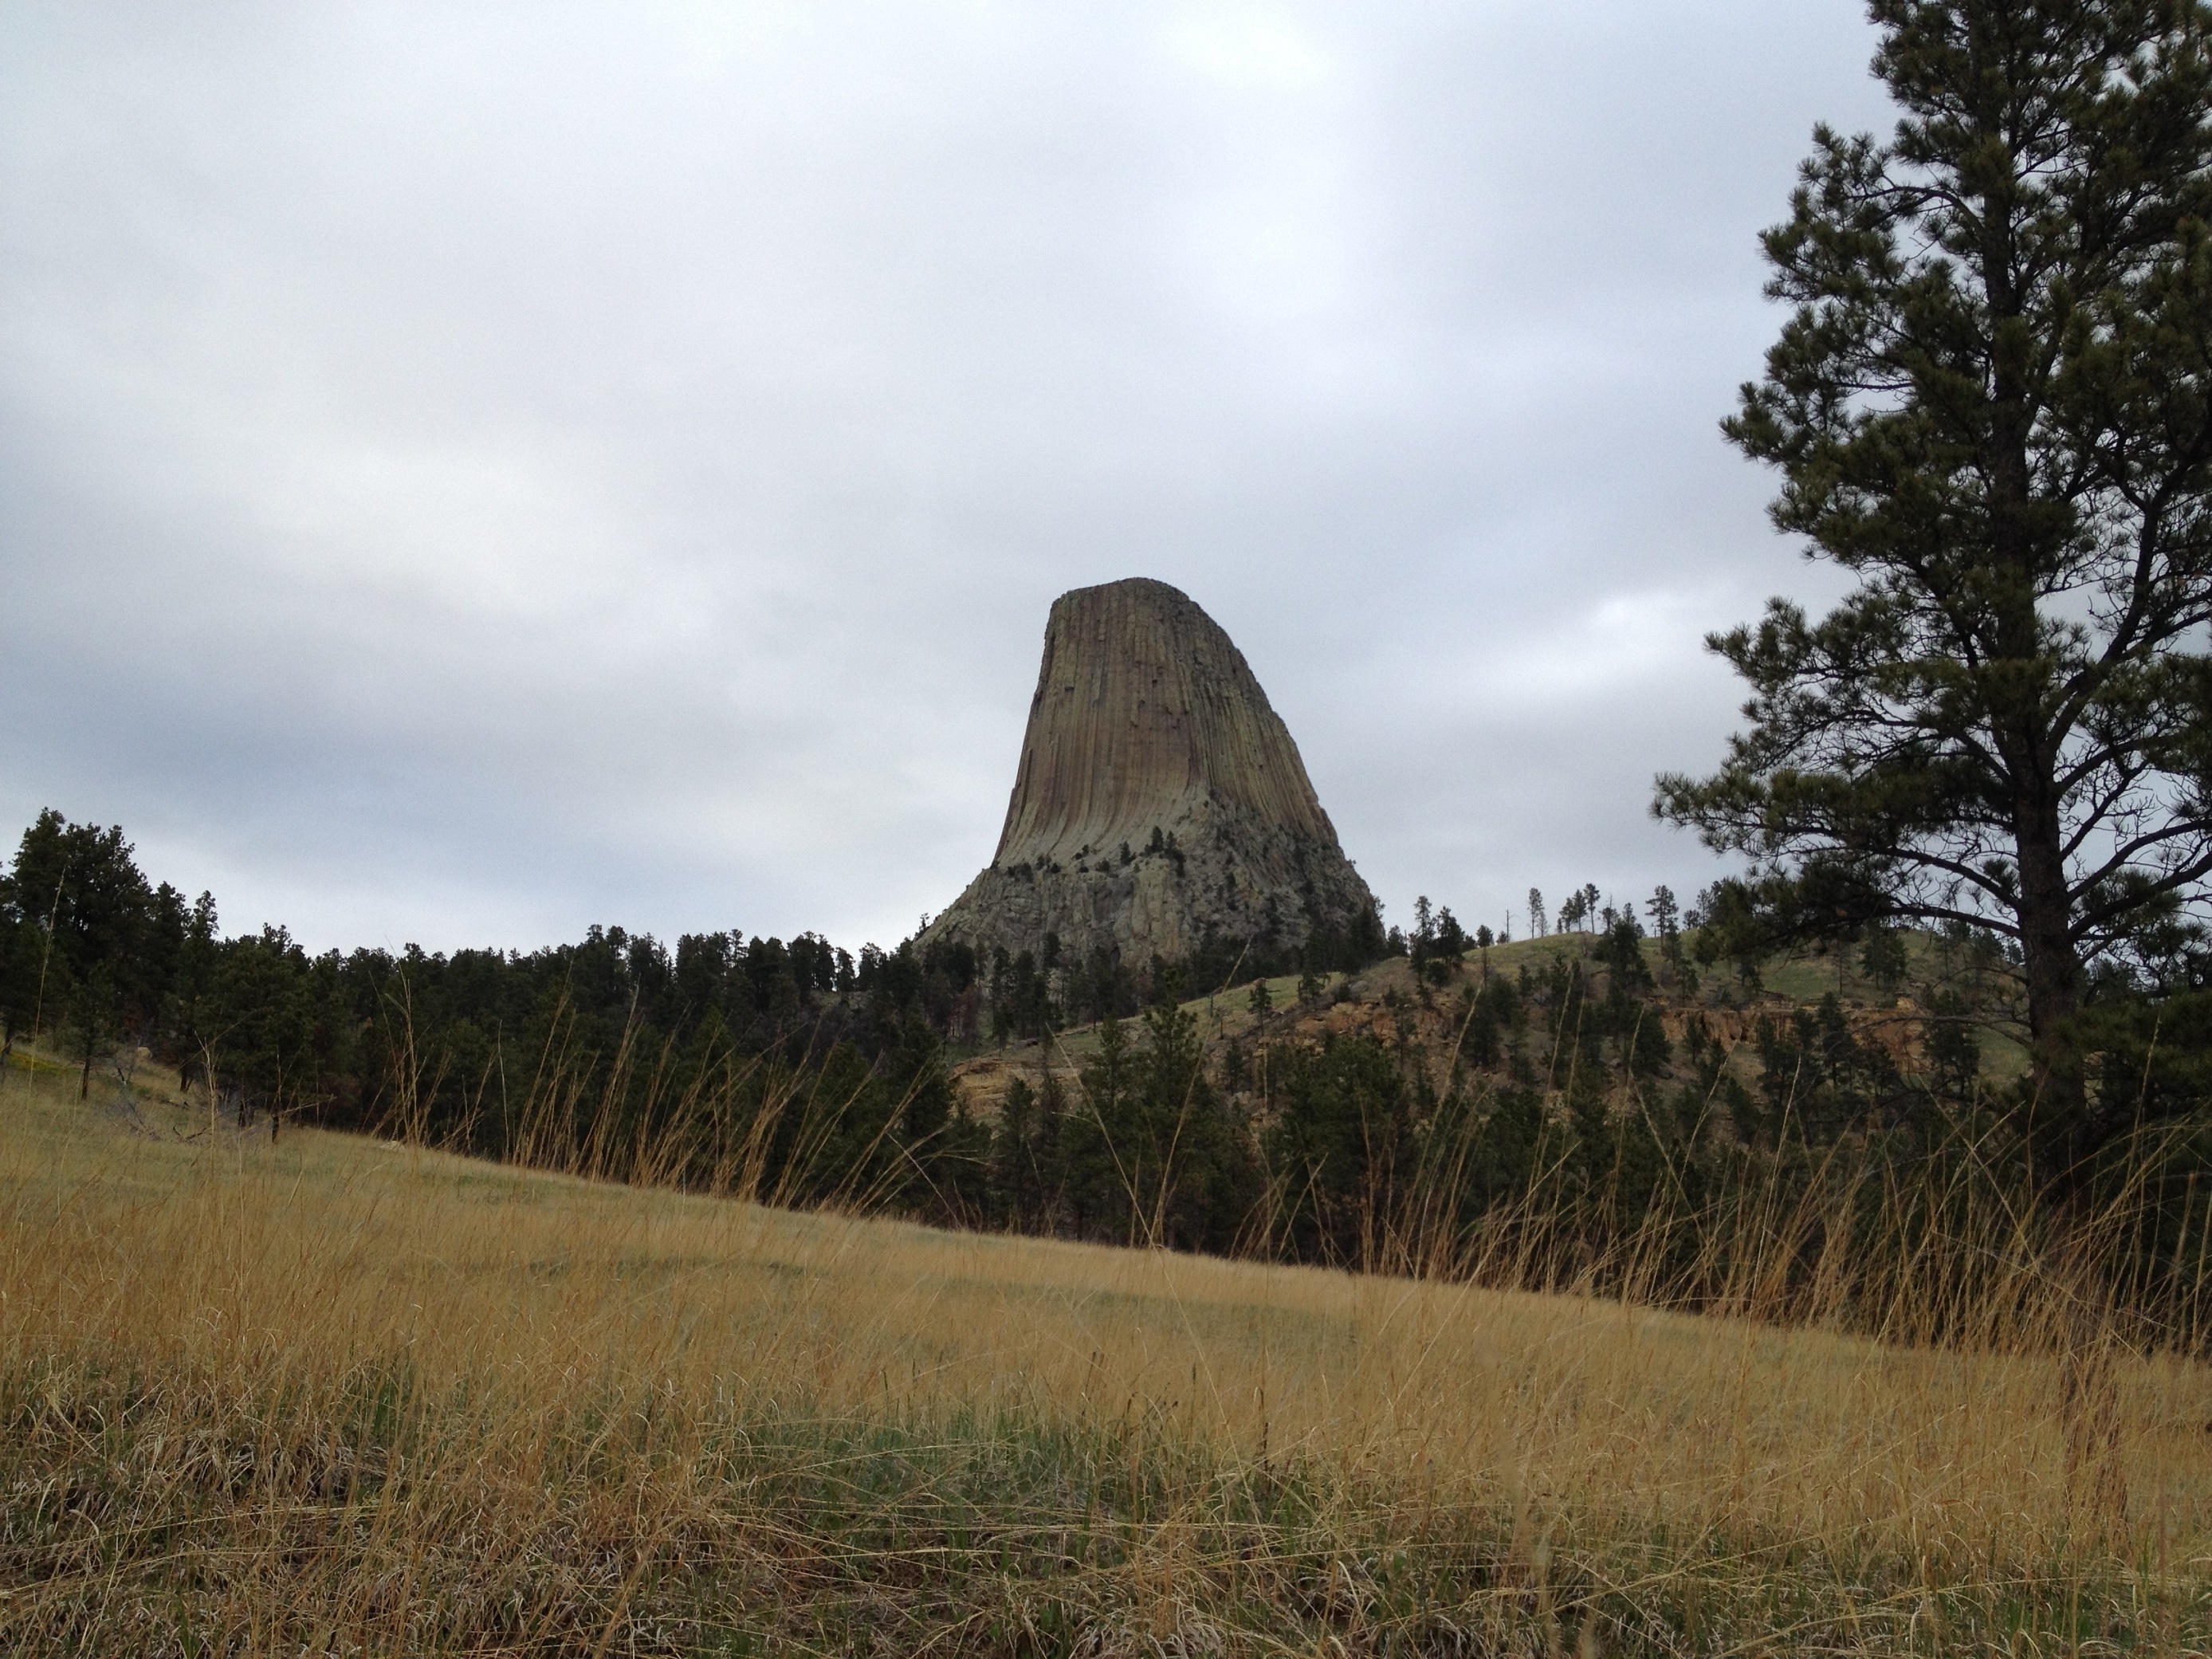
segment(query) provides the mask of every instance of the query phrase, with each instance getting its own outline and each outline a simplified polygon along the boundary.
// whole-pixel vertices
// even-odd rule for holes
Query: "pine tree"
[[[82,1063],[80,1100],[88,1098],[89,1081],[94,1064],[112,1050],[116,1035],[116,994],[106,963],[96,963],[70,984],[66,1000],[65,1031],[71,1056]]]
[[[993,1131],[990,1154],[991,1183],[1005,1220],[1021,1231],[1035,1227],[1039,1206],[1034,1139],[1036,1094],[1026,1079],[1017,1076],[1009,1085]]]
[[[1681,917],[1679,903],[1668,886],[1663,884],[1657,885],[1645,907],[1659,944],[1662,963],[1678,981],[1688,972],[1680,937]]]
[[[1116,1017],[1100,1021],[1095,1052],[1080,1070],[1080,1096],[1064,1127],[1066,1201],[1078,1237],[1127,1243],[1133,1231],[1135,1158],[1139,1133],[1127,1026]]]
[[[1878,925],[1869,929],[1862,951],[1861,967],[1867,978],[1886,991],[1893,994],[1904,982],[1908,963],[1903,933],[1899,929]]]
[[[2201,900],[2212,862],[2212,666],[2201,647],[2212,598],[2212,13],[2191,0],[1874,0],[1883,36],[1873,67],[1903,112],[1890,143],[1819,129],[1787,222],[1765,234],[1772,295],[1796,307],[1724,431],[1746,453],[1783,473],[1774,522],[1859,579],[1859,586],[1821,620],[1778,599],[1760,622],[1709,641],[1753,686],[1749,726],[1712,778],[1661,778],[1654,810],[1764,864],[1756,898],[1781,933],[1851,930],[1872,919],[1949,920],[2002,933],[2020,951],[2034,1073],[2024,1097],[2048,1168],[2071,1169],[2126,1119],[2125,1099],[2093,1100],[2077,1026],[2091,963],[2128,953],[2146,927]]]

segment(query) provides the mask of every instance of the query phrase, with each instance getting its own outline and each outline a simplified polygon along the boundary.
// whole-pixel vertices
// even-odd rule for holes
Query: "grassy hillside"
[[[1615,1304],[923,1229],[604,1186],[313,1131],[245,1137],[163,1103],[162,1078],[79,1102],[74,1075],[14,1073],[0,1092],[0,1644],[20,1651],[209,1653],[2184,1652],[2212,1644],[2212,1371],[2105,1345],[2089,1365],[2036,1356],[1892,1350],[1831,1334],[1655,1314]]]
[[[1971,984],[1979,1017],[1973,1024],[1986,1086],[2000,1089],[2022,1075],[2027,1063],[2015,1014],[1935,935],[1909,931],[1901,934],[1911,991],[1883,988],[1869,980],[1850,949],[1787,955],[1765,962],[1757,986],[1743,985],[1725,966],[1705,969],[1690,986],[1666,969],[1658,941],[1646,939],[1642,948],[1654,980],[1649,994],[1678,1040],[1685,1020],[1698,1018],[1747,1079],[1758,1076],[1750,1034],[1762,1017],[1786,1026],[1793,1014],[1834,993],[1855,1028],[1905,1052],[1917,1049],[1928,1015],[1920,1000],[1933,992]],[[1249,983],[1184,1001],[1217,1066],[1227,1044],[1316,1043],[1329,1034],[1364,1033],[1394,1044],[1401,1033],[1420,1042],[1441,1089],[1466,1015],[1465,996],[1489,973],[1511,981],[1562,962],[1587,962],[1596,942],[1594,934],[1574,932],[1468,951],[1446,985],[1424,985],[1406,957],[1389,957],[1358,972],[1326,975],[1318,1002],[1300,1003],[1297,975],[1267,979],[1267,1012],[1254,1011]],[[965,1101],[981,1117],[992,1118],[1014,1076],[1037,1077],[1048,1067],[1070,1086],[1097,1048],[1097,1026],[1085,1024],[1041,1040],[1017,1041],[968,1054],[952,1067]]]

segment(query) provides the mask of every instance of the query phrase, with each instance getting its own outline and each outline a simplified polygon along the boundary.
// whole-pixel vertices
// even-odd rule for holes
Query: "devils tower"
[[[1184,956],[1208,937],[1272,950],[1298,947],[1316,928],[1342,929],[1374,905],[1372,896],[1344,854],[1288,732],[1230,637],[1183,592],[1158,580],[1132,579],[1064,593],[1053,605],[1015,783],[994,858],[924,937],[968,942],[981,951],[1039,950],[1048,933],[1074,957],[1103,948],[1133,963]]]

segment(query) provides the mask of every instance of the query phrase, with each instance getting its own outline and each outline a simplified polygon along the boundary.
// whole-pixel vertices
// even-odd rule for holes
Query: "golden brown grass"
[[[1616,1303],[979,1236],[587,1183],[329,1134],[160,1139],[16,1075],[0,1103],[0,1648],[90,1653],[629,1652],[2183,1652],[2204,1649],[2212,1573],[2212,1375],[2199,1363],[2103,1344],[2094,1360],[1889,1346],[1832,1332],[1650,1312]]]

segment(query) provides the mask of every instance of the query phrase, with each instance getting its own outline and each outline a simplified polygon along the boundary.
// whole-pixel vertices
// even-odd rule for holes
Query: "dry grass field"
[[[2104,1340],[2091,1358],[1887,1346],[1833,1332],[1657,1313],[1606,1302],[978,1236],[611,1187],[311,1131],[251,1138],[15,1073],[0,1100],[0,1650],[82,1654],[641,1653],[2167,1654],[2212,1649],[2212,1370]]]

